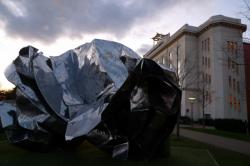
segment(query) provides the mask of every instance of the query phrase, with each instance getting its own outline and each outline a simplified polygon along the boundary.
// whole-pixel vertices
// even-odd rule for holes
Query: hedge
[[[214,126],[214,120],[212,119],[204,119],[204,121],[203,120],[202,118],[198,120],[198,124],[203,125],[203,124],[205,121],[205,125],[208,126]]]
[[[247,123],[245,121],[233,119],[215,119],[214,122],[214,127],[219,130],[223,130],[227,131],[236,132],[245,133],[247,130]]]

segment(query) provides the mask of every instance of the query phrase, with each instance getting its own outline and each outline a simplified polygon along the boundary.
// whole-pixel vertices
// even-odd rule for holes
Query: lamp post
[[[189,97],[188,100],[190,101],[191,107],[191,122],[192,120],[191,124],[192,122],[192,128],[193,126],[193,107],[194,101],[197,99],[194,97]]]

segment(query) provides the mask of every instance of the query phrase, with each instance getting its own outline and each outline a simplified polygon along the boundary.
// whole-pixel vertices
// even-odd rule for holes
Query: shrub
[[[231,119],[215,119],[214,121],[214,125],[216,129],[220,130],[224,130],[228,131],[235,132],[245,133],[247,128],[247,123],[241,120]]]
[[[188,116],[181,116],[180,119],[180,124],[191,124],[192,121],[191,120]]]
[[[209,118],[205,118],[204,121],[206,126],[214,126],[214,120],[210,118],[208,119]],[[198,122],[201,126],[203,123],[203,119],[202,118],[198,120]]]

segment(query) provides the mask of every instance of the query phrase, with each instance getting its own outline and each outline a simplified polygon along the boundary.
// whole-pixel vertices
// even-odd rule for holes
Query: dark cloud
[[[146,44],[142,44],[140,48],[137,50],[135,51],[141,56],[142,56],[147,52],[153,47],[153,42],[152,45]]]
[[[159,12],[167,9],[177,3],[177,1],[171,0],[76,0],[72,1],[68,0],[9,0],[5,1],[0,1],[0,19],[5,24],[4,29],[10,37],[19,37],[23,39],[32,39],[47,42],[52,42],[60,36],[65,35],[72,37],[72,38],[81,36],[85,34],[108,33],[120,37],[124,36],[135,24],[140,24],[140,22],[152,17]]]

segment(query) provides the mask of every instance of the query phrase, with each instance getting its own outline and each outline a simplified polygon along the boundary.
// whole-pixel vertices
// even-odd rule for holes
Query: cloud
[[[140,48],[136,50],[137,53],[142,56],[148,51],[152,48],[153,44],[152,42],[152,45],[148,44],[142,44]]]
[[[177,1],[171,0],[146,0],[142,1],[134,0],[97,0],[93,1],[89,0],[76,0],[72,1],[66,0],[44,0],[40,1],[28,0],[10,0],[6,1],[0,1],[0,20],[2,20],[4,24],[4,29],[7,34],[12,37],[16,37],[24,39],[28,39],[37,40],[45,42],[52,42],[62,35],[72,37],[72,38],[85,36],[83,34],[108,33],[120,37],[124,36],[135,24],[148,18],[153,16],[161,11],[169,8],[177,3]]]

